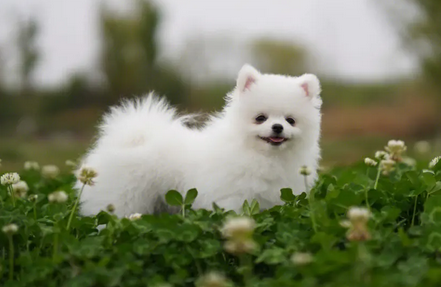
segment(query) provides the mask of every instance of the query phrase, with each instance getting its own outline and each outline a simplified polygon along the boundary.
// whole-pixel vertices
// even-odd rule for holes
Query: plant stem
[[[358,242],[357,245],[357,264],[355,268],[355,276],[356,276],[355,280],[365,285],[368,278],[366,277],[367,273],[367,261],[369,260],[368,256],[369,256],[365,246],[363,242]]]
[[[54,236],[53,251],[53,261],[55,261],[57,256],[58,248],[58,233],[55,233]]]
[[[250,255],[246,254],[244,254],[240,256],[240,260],[242,272],[243,273],[244,285],[246,286],[250,286],[250,281],[252,277],[252,268],[250,259]]]
[[[185,217],[185,204],[182,204],[181,211],[182,213],[182,217]]]
[[[317,232],[317,228],[315,219],[315,215],[314,214],[312,202],[314,199],[313,189],[312,188],[309,192],[308,200],[310,209],[310,216],[312,223],[313,228],[315,233]],[[305,174],[304,179],[306,193],[308,190],[307,177]]]
[[[381,171],[381,163],[379,163],[378,171],[377,174],[374,186],[374,189],[377,189],[378,183],[380,177]]]
[[[368,199],[368,194],[369,190],[370,189],[366,188],[365,195],[366,206],[369,211],[370,209],[370,205]]]
[[[12,235],[10,235],[8,236],[9,242],[9,280],[11,280],[12,282],[14,275],[14,248]]]
[[[68,223],[67,226],[67,230],[71,229],[70,228],[71,223],[77,207],[80,199],[81,197],[81,195],[85,186],[85,184],[84,183],[78,195],[73,208],[72,207],[71,213],[69,217]]]
[[[37,203],[34,203],[33,208],[34,219],[37,220],[36,204]]]
[[[415,198],[415,200],[413,212],[411,224],[411,227],[415,226],[414,225],[414,223],[416,211],[418,196],[418,194]]]
[[[8,189],[9,190],[13,205],[14,208],[15,206],[15,199],[14,192],[11,184],[10,186],[9,184]]]

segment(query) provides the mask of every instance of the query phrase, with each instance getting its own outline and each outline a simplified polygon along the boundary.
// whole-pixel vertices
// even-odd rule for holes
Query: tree
[[[423,70],[428,79],[432,80],[441,93],[441,83],[439,80],[441,77],[441,2],[438,0],[413,0],[421,12],[421,16],[419,20],[411,26],[409,32],[412,37],[421,43],[420,49],[421,61]]]
[[[388,10],[388,14],[398,27],[402,37],[407,47],[417,54],[419,58],[421,70],[425,79],[429,80],[441,95],[441,83],[439,80],[441,77],[441,1],[437,0],[408,0],[399,4],[394,3],[390,3],[390,6],[385,6]],[[388,4],[381,2],[382,6]]]
[[[103,47],[101,61],[101,67],[109,89],[110,101],[112,103],[116,102],[119,98],[143,94],[153,90],[159,93],[167,93],[167,96],[175,103],[183,99],[183,83],[178,75],[171,69],[159,64],[157,60],[157,39],[156,34],[159,21],[160,20],[159,13],[156,7],[148,1],[139,1],[132,2],[136,5],[132,13],[121,15],[110,11],[103,6],[101,14],[101,25],[103,40]]]
[[[259,69],[268,72],[280,74],[297,75],[305,73],[309,65],[309,61],[306,50],[301,46],[291,43],[283,41],[268,39],[261,39],[252,43],[251,49],[253,61]]]
[[[39,54],[36,43],[38,35],[38,25],[35,19],[30,19],[32,20],[21,22],[18,27],[17,47],[19,58],[19,75],[21,87],[21,96],[27,98],[26,105],[22,105],[22,116],[19,121],[16,128],[17,133],[23,136],[28,136],[33,134],[37,131],[38,127],[36,119],[36,115],[38,112],[38,99],[35,97],[32,85],[32,76],[39,59]]]
[[[38,50],[36,46],[36,41],[38,34],[38,27],[37,23],[35,19],[31,19],[31,20],[19,23],[19,27],[17,41],[17,45],[19,56],[20,61],[19,68],[19,74],[21,83],[22,95],[26,97],[30,97],[32,92],[32,74],[35,69],[39,59],[39,54]]]

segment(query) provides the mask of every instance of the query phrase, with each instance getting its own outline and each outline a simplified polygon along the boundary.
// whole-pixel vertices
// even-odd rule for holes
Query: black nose
[[[274,124],[272,127],[272,131],[273,129],[274,133],[279,134],[283,131],[283,126],[280,124]]]

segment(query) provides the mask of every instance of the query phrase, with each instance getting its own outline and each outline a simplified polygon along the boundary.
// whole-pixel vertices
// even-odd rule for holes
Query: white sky
[[[214,0],[155,0],[162,11],[163,21],[160,28],[160,49],[166,59],[177,59],[189,38],[225,36],[244,42],[260,37],[268,36],[295,42],[305,43],[315,53],[320,71],[330,76],[351,80],[362,80],[369,81],[402,76],[412,76],[416,69],[416,62],[413,56],[404,52],[399,39],[380,4],[381,0]],[[7,46],[3,50],[3,57],[9,74],[13,75],[14,59],[14,51],[12,45],[16,23],[21,18],[35,15],[39,21],[41,30],[39,44],[43,55],[34,81],[43,85],[54,85],[64,81],[72,72],[97,69],[99,45],[98,16],[100,0],[0,0],[0,47]],[[227,54],[225,61],[213,58],[214,69],[221,73],[233,76],[246,59],[245,51],[239,51],[229,62]],[[120,9],[124,0],[104,0],[113,4]]]

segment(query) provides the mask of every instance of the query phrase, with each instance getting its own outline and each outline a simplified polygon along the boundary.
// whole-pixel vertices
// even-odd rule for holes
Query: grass
[[[2,160],[3,170],[18,170],[22,168],[25,161],[36,161],[40,163],[40,165],[53,164],[59,166],[62,170],[66,171],[69,169],[65,165],[65,160],[76,160],[84,154],[91,142],[86,140],[82,141],[73,139],[55,139],[49,140],[29,139],[27,140],[15,138],[2,138],[0,145],[0,157]]]
[[[18,170],[22,168],[24,162],[30,160],[39,162],[41,165],[50,164],[54,164],[60,167],[64,171],[68,171],[69,167],[65,166],[65,160],[77,160],[85,153],[93,141],[90,139],[84,139],[80,140],[67,138],[66,140],[62,138],[49,140],[43,140],[34,138],[26,140],[11,137],[9,138],[3,138],[0,142],[0,159],[2,159],[2,170],[7,171]],[[323,159],[321,163],[327,167],[342,166],[352,164],[373,150],[383,146],[387,139],[385,136],[355,136],[333,137],[324,135],[321,141]],[[413,154],[411,155],[423,160],[428,160],[438,154],[432,152],[422,156]],[[433,141],[434,150],[439,148]],[[410,146],[412,146],[414,141],[410,140]]]
[[[428,171],[428,161],[420,161],[413,165],[397,162],[393,170],[386,174],[377,167],[369,167],[360,162],[347,167],[336,168],[322,174],[310,194],[293,195],[291,189],[283,189],[280,195],[285,204],[261,211],[257,201],[245,202],[240,215],[213,205],[213,210],[193,210],[191,206],[198,194],[194,189],[182,194],[171,190],[165,197],[167,203],[181,208],[178,214],[134,215],[129,218],[117,218],[111,212],[103,211],[93,217],[80,217],[76,214],[77,204],[76,192],[71,188],[75,178],[69,173],[53,178],[44,178],[38,170],[19,170],[20,178],[30,186],[25,197],[13,197],[7,186],[0,186],[0,258],[0,286],[195,286],[260,286],[264,287],[283,286],[440,286],[441,280],[440,252],[441,248],[441,161]],[[55,200],[52,192],[61,190],[68,194],[67,202],[62,196]]]

